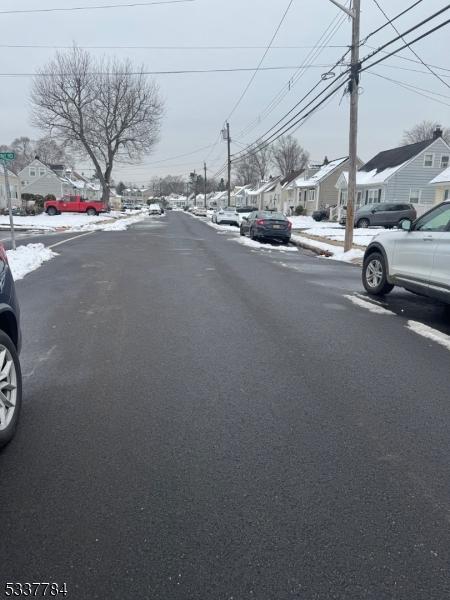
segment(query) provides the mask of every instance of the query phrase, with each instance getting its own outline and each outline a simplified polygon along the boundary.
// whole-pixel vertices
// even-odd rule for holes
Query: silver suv
[[[396,286],[450,303],[450,201],[446,201],[427,212],[413,223],[407,220],[403,221],[401,230],[397,232],[379,234],[367,248],[364,258],[362,277],[364,287],[369,294],[377,296],[387,294]]]

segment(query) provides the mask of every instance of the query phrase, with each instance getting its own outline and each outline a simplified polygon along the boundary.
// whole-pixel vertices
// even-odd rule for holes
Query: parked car
[[[441,300],[450,304],[450,201],[446,201],[430,210],[414,222],[404,218],[400,232],[385,233],[378,235],[367,248],[364,258],[362,276],[363,285],[369,294],[377,296],[387,294],[397,285],[410,291]]]
[[[267,211],[256,211],[251,213],[248,217],[244,217],[240,227],[240,236],[248,235],[252,240],[263,239],[280,241],[287,243],[290,241],[292,224],[282,213]]]
[[[162,211],[161,206],[157,203],[153,203],[149,205],[148,209],[149,215],[161,215],[162,213]]]
[[[197,206],[195,208],[194,206],[193,214],[197,216],[207,217],[207,210],[205,207]]]
[[[243,207],[239,207],[235,209],[238,214],[238,225],[240,226],[241,222],[242,224],[243,217],[247,217],[253,212],[257,211],[258,209],[257,207],[251,206],[247,206]]]
[[[50,217],[65,212],[72,212],[85,213],[92,216],[109,210],[107,204],[101,201],[94,201],[86,199],[78,195],[67,195],[57,200],[47,200],[44,204],[44,210]]]
[[[223,224],[234,225],[239,226],[239,214],[234,206],[232,207],[228,207],[222,208],[217,211],[215,223],[219,224]]]
[[[312,213],[312,218],[316,221],[318,222],[329,219],[329,209],[319,209],[321,210],[317,210]]]
[[[0,244],[0,379],[0,447],[6,445],[12,438],[16,430],[19,418],[22,400],[22,378],[19,357],[21,346],[20,312],[15,290],[14,282],[8,262],[7,254],[2,244]]]
[[[413,221],[416,219],[416,211],[413,205],[405,203],[381,203],[377,204],[370,204],[363,206],[356,210],[354,218],[354,223],[355,227],[366,228],[370,226],[380,226],[390,228],[397,226],[401,226],[402,221],[406,220]],[[340,224],[345,225],[346,221],[345,216],[340,219]]]

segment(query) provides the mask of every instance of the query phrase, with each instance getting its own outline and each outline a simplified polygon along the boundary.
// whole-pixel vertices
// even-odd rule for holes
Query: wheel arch
[[[20,352],[20,342],[18,325],[17,320],[14,314],[8,306],[4,305],[0,305],[0,329],[6,333],[13,343],[16,349]]]
[[[370,243],[365,252],[363,260],[363,265],[367,258],[372,254],[377,252],[381,254],[385,260],[386,268],[386,278],[389,283],[394,283],[390,275],[390,265],[386,250],[381,243],[375,241],[375,242]]]

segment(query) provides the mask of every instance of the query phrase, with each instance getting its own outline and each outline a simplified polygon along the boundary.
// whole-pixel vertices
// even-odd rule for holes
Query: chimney
[[[329,160],[327,156],[324,157],[323,165],[327,165],[329,164]]]
[[[433,139],[435,140],[443,136],[443,132],[440,126],[438,125],[434,131],[433,134]]]

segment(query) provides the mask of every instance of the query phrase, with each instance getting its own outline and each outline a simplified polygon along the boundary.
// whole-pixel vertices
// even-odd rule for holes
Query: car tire
[[[369,219],[365,218],[363,218],[358,220],[357,225],[358,228],[368,228],[370,225],[370,223]]]
[[[0,449],[9,443],[15,434],[20,414],[22,402],[22,378],[19,357],[15,345],[6,333],[0,330],[0,374],[6,371],[9,373],[1,381],[3,386],[2,391],[3,395],[9,400],[14,402],[13,406],[9,406],[2,417],[6,420],[0,422]],[[5,383],[14,388],[7,391]],[[0,408],[4,408],[3,404],[0,400]]]
[[[387,267],[385,258],[380,252],[373,252],[366,257],[363,264],[362,277],[362,281],[365,289],[370,295],[381,296],[388,294],[392,290],[394,286],[387,281]]]
[[[95,216],[97,215],[97,211],[93,208],[88,208],[86,212],[87,215],[90,216]]]
[[[57,209],[55,207],[51,206],[46,211],[49,216],[55,216],[57,213]]]
[[[255,236],[253,228],[250,228],[249,235],[250,239],[256,241],[256,236]]]
[[[240,236],[244,237],[245,235],[245,233],[243,231],[242,225],[240,228]]]

